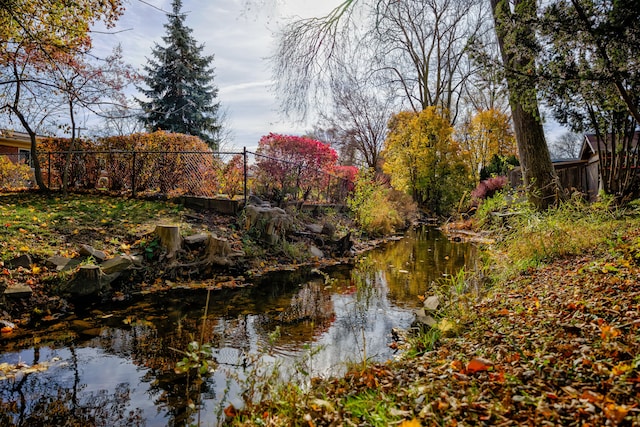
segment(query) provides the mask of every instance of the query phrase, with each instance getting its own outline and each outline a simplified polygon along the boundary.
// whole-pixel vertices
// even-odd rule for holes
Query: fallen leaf
[[[224,409],[224,414],[228,417],[232,418],[236,416],[237,416],[237,411],[233,404],[231,404],[225,408]]]
[[[630,409],[630,407],[623,405],[618,405],[614,403],[610,403],[604,406],[604,413],[607,418],[614,423],[617,424],[621,423],[626,416]]]
[[[466,369],[467,373],[474,373],[483,371],[487,371],[493,364],[492,362],[488,360],[483,358],[478,357],[473,359],[467,364]]]
[[[421,423],[418,419],[414,418],[411,420],[405,420],[400,424],[398,425],[401,427],[421,427],[422,424]]]

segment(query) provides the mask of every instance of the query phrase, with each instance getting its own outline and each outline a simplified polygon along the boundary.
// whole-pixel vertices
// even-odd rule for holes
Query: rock
[[[118,273],[128,269],[134,264],[132,257],[127,255],[119,255],[106,261],[100,265],[100,267],[103,273],[108,275],[114,273]]]
[[[58,271],[63,271],[75,268],[82,262],[79,260],[68,258],[57,255],[47,258],[46,262],[48,266],[54,268]]]
[[[247,205],[250,205],[264,207],[269,207],[271,206],[269,202],[265,201],[264,201],[257,196],[253,195],[249,195],[248,199],[247,200]]]
[[[144,259],[142,255],[135,254],[131,254],[130,257],[132,261],[134,266],[138,267],[142,267],[143,265]]]
[[[26,285],[12,285],[5,288],[4,294],[6,297],[15,298],[27,298],[31,296],[33,292],[30,286]]]
[[[333,238],[334,235],[336,230],[334,225],[330,223],[324,223],[322,226],[321,233],[331,238]]]
[[[32,260],[30,256],[28,254],[24,254],[17,257],[7,262],[6,265],[7,267],[12,269],[20,267],[26,268],[30,268],[32,264]]]
[[[323,226],[320,224],[306,224],[305,227],[308,230],[313,233],[317,234],[321,234],[323,229]]]
[[[440,299],[439,297],[434,295],[435,296],[430,296],[426,298],[423,304],[425,310],[432,311],[436,311],[440,304]]]
[[[414,322],[417,326],[424,326],[435,327],[438,323],[436,319],[435,319],[431,316],[426,314],[425,309],[419,309],[415,311],[416,318]]]
[[[324,258],[324,254],[320,249],[315,246],[311,245],[309,248],[309,250],[312,256],[319,258]]]
[[[184,243],[189,246],[204,245],[208,238],[209,238],[209,234],[207,233],[199,233],[201,234],[197,234],[184,237]]]
[[[106,253],[102,251],[96,249],[89,245],[84,244],[80,246],[79,250],[79,254],[82,256],[88,257],[92,257],[98,261],[100,262],[105,260],[107,257]]]

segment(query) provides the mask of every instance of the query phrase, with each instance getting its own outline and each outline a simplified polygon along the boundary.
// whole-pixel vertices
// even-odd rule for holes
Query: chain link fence
[[[68,191],[97,189],[135,197],[159,196],[174,197],[186,195],[211,198],[224,195],[230,198],[245,198],[251,194],[273,202],[298,201],[313,203],[344,203],[353,186],[353,181],[336,173],[329,173],[312,166],[269,157],[245,150],[239,152],[181,151],[93,151],[47,152],[39,153],[38,157],[44,184],[51,190],[62,189],[63,177],[67,175]],[[0,190],[9,190],[35,186],[34,173],[29,164],[31,159],[19,154],[0,154]]]

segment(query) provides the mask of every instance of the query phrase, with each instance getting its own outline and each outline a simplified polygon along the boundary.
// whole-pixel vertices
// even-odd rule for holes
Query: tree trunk
[[[531,46],[535,46],[535,37],[534,30],[528,26],[535,19],[536,9],[536,0],[515,0],[513,13],[508,0],[490,0],[494,19],[496,34],[506,74],[512,116],[522,171],[523,181],[530,201],[538,210],[543,210],[555,204],[562,194],[560,184],[552,164],[542,125],[538,107],[536,86],[530,75],[536,58]]]

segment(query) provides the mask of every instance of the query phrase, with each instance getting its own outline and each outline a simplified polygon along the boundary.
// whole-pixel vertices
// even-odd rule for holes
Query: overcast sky
[[[278,106],[271,88],[272,75],[268,58],[273,55],[275,46],[274,33],[285,19],[293,17],[312,17],[325,15],[343,0],[183,0],[183,12],[187,15],[185,24],[193,30],[192,36],[204,47],[204,55],[214,55],[213,65],[215,69],[214,83],[219,89],[218,99],[227,115],[226,127],[230,128],[232,141],[224,146],[224,150],[247,148],[255,149],[260,137],[271,132],[299,135],[312,128],[312,123],[301,124],[286,120],[278,114]],[[161,38],[166,34],[164,25],[167,21],[166,11],[171,11],[171,0],[124,0],[126,11],[110,34],[94,34],[94,44],[97,55],[105,57],[119,42],[122,46],[125,61],[139,69],[145,64],[155,43],[164,44]],[[554,122],[549,113],[545,127],[548,140],[552,141],[565,131]]]
[[[199,44],[205,44],[203,55],[214,55],[213,65],[215,69],[214,83],[219,89],[218,99],[223,109],[227,111],[227,124],[231,131],[233,140],[231,145],[227,144],[224,149],[248,147],[256,147],[261,136],[273,132],[292,134],[301,134],[312,125],[284,121],[278,113],[274,95],[271,90],[272,75],[268,58],[274,54],[275,39],[272,35],[285,18],[294,16],[303,17],[322,16],[329,12],[340,0],[311,1],[307,0],[251,0],[249,9],[246,0],[183,0],[182,10],[186,15],[186,25],[193,30],[192,35]],[[161,38],[166,34],[164,24],[168,22],[164,11],[172,11],[171,0],[124,0],[126,11],[110,34],[94,34],[94,45],[97,56],[106,56],[114,46],[121,42],[125,61],[137,68],[141,69],[151,55],[154,43],[165,45]]]

